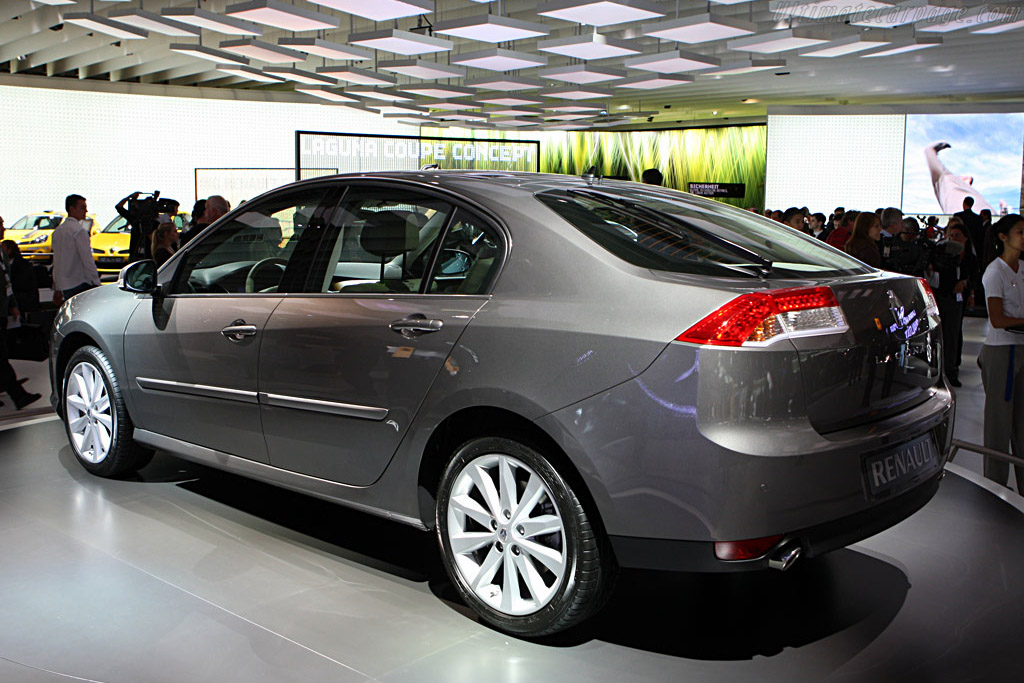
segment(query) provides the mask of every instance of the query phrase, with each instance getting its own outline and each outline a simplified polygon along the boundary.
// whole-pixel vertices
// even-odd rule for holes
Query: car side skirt
[[[156,449],[166,451],[181,458],[313,496],[374,515],[406,524],[422,530],[428,529],[418,517],[402,515],[372,506],[351,501],[349,497],[354,491],[361,491],[364,487],[356,487],[285,470],[159,434],[148,430],[136,429],[133,436],[137,442]]]

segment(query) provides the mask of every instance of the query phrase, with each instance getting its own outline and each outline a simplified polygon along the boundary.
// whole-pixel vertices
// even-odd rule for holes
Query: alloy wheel
[[[72,370],[68,377],[65,402],[65,407],[68,429],[75,450],[82,459],[90,463],[99,463],[106,459],[109,453],[116,428],[116,415],[113,411],[109,393],[100,370],[89,362],[80,362]]]
[[[549,603],[556,594],[568,571],[565,549],[566,528],[547,485],[535,471],[518,459],[502,454],[489,454],[473,459],[455,477],[447,512],[447,537],[456,567],[466,585],[477,598],[499,612],[513,616],[533,614]]]

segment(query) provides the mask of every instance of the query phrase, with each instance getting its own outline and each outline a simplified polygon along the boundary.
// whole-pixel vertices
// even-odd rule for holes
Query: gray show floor
[[[605,611],[583,630],[549,642],[529,643],[499,634],[476,622],[445,579],[430,534],[161,454],[133,480],[104,480],[87,475],[74,461],[60,422],[42,415],[22,422],[0,412],[0,480],[0,682],[385,681],[891,681],[1014,681],[1024,630],[1024,590],[1018,577],[1024,564],[1024,520],[1020,497],[979,479],[980,457],[962,451],[935,497],[923,510],[895,527],[850,548],[802,563],[785,573],[697,575],[626,571]],[[980,378],[974,363],[980,321],[969,321],[956,436],[978,443],[981,431]]]

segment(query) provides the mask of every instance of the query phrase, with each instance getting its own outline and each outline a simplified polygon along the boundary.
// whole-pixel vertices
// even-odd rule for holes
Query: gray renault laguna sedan
[[[65,302],[55,325],[50,363],[54,401],[78,461],[93,474],[112,478],[145,466],[155,449],[436,531],[443,563],[462,598],[490,625],[513,634],[537,636],[566,629],[598,611],[619,566],[721,572],[787,566],[878,533],[921,508],[936,492],[950,444],[954,399],[943,378],[937,307],[925,281],[872,269],[809,236],[744,211],[661,187],[540,174],[426,171],[338,176],[294,183],[247,202],[217,221],[158,270],[151,261],[136,262],[122,270],[118,284],[88,291]]]

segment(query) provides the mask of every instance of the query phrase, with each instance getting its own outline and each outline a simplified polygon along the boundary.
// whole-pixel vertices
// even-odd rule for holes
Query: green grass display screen
[[[541,172],[580,175],[592,166],[596,166],[599,175],[639,180],[644,169],[657,168],[663,173],[666,186],[686,191],[690,183],[745,184],[745,195],[741,198],[725,198],[717,200],[745,208],[763,206],[765,189],[767,126],[759,125],[716,128],[623,132],[594,132],[586,131],[546,132],[541,135]]]

